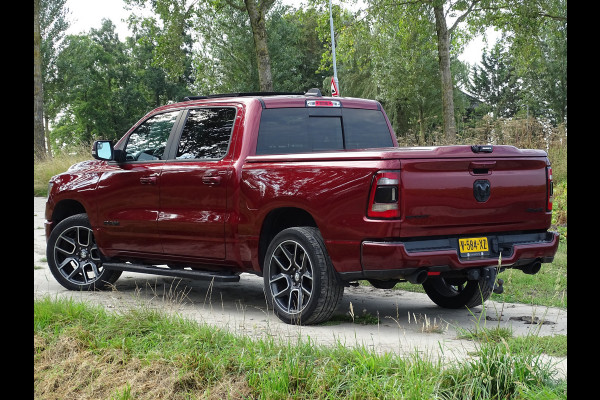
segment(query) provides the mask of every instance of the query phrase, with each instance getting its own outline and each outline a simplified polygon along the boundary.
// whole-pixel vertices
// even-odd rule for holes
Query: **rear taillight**
[[[546,206],[547,211],[552,211],[553,205],[553,183],[552,172],[552,168],[548,166],[546,169],[547,177],[547,208]]]
[[[381,218],[388,219],[400,217],[399,193],[400,179],[400,171],[380,171],[375,174],[369,195],[367,213],[367,217],[372,218]]]

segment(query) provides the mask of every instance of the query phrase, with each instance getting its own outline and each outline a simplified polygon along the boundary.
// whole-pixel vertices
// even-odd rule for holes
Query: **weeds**
[[[515,351],[503,343],[481,343],[474,358],[446,367],[422,353],[402,357],[392,354],[374,354],[365,347],[347,348],[342,344],[328,347],[319,346],[307,339],[285,342],[270,338],[258,340],[232,334],[217,328],[143,308],[132,309],[123,313],[108,313],[102,308],[66,300],[45,299],[34,301],[34,392],[36,398],[108,398],[119,399],[184,398],[188,399],[211,398],[301,398],[322,399],[345,398],[439,398],[452,399],[475,398],[514,398],[523,393],[549,392],[548,398],[566,398],[566,382],[555,379],[552,366],[541,359],[538,353]]]
[[[518,398],[528,393],[534,393],[544,389],[550,396],[545,398],[566,398],[566,382],[555,381],[555,372],[551,364],[543,360],[540,354],[528,353],[513,353],[502,338],[500,343],[487,343],[479,348],[477,352],[477,357],[465,362],[454,368],[449,368],[444,374],[440,388],[441,398],[497,399]]]
[[[424,314],[418,314],[418,316],[413,313],[413,322],[421,325],[421,333],[442,333],[447,331],[449,324],[446,322],[445,327],[441,320],[439,323],[435,317],[432,324],[431,318]],[[411,324],[411,314],[412,313],[408,312],[408,323]]]

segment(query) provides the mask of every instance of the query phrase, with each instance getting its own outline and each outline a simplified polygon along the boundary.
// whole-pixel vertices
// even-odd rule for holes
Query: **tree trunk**
[[[43,119],[43,89],[41,67],[41,39],[39,15],[40,11],[40,0],[34,0],[34,155],[35,159],[44,159],[46,155],[45,148],[45,139]]]
[[[48,158],[52,158],[52,152],[50,144],[51,143],[50,139],[49,120],[47,116],[48,115],[44,115],[44,127],[45,135],[47,146],[46,151],[47,149],[47,156]]]
[[[249,17],[253,34],[254,43],[258,66],[258,72],[260,91],[273,91],[273,87],[270,60],[267,44],[267,36],[265,24],[265,15],[273,1],[262,1],[258,3],[254,0],[244,0]]]
[[[443,130],[446,140],[454,143],[456,135],[456,125],[454,115],[453,88],[452,78],[450,68],[450,33],[447,27],[442,5],[434,5],[433,8],[436,22],[436,26],[438,46],[439,65],[441,77],[443,126]]]

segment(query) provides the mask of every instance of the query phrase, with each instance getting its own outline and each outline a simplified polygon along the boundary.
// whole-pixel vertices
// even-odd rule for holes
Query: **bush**
[[[541,149],[546,151],[552,164],[554,182],[565,182],[567,178],[567,132],[564,124],[555,127],[543,120],[533,118],[523,119],[510,119],[500,118],[495,120],[488,116],[484,116],[481,120],[474,122],[472,126],[466,127],[458,132],[456,139],[452,141],[447,141],[441,132],[428,133],[427,142],[422,145],[483,144],[510,145],[523,149]],[[415,135],[409,134],[403,134],[398,137],[399,146],[415,146],[419,143]]]

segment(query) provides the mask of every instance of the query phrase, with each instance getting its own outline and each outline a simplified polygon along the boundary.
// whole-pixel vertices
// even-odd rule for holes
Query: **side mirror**
[[[93,142],[92,151],[92,156],[96,159],[109,161],[113,159],[113,146],[111,141],[103,140]]]

